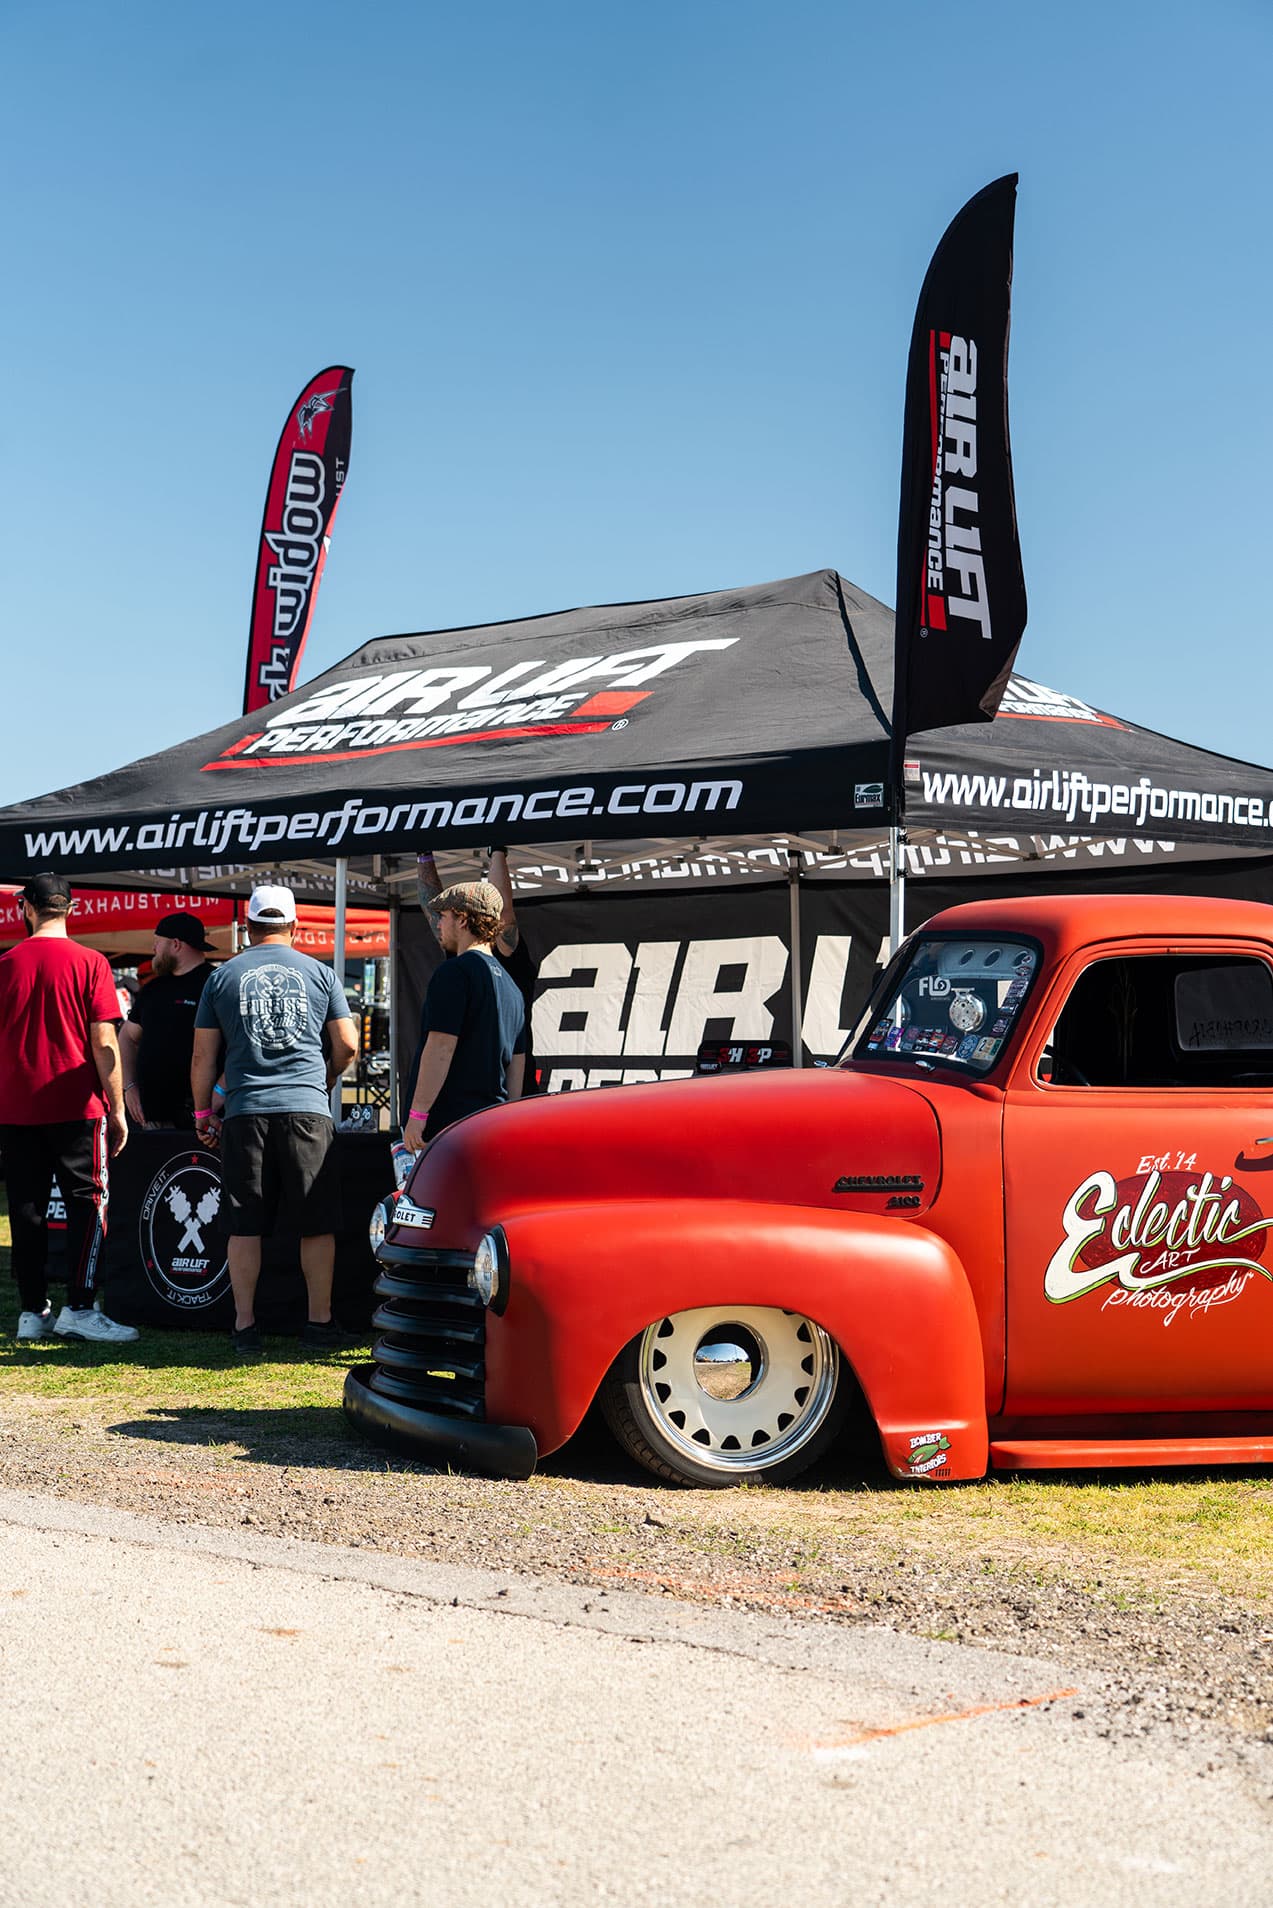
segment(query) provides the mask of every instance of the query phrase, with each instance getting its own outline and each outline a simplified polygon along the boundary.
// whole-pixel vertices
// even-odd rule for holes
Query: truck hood
[[[940,1135],[935,1112],[922,1091],[907,1083],[847,1071],[816,1068],[538,1097],[471,1117],[445,1132],[431,1147],[409,1182],[412,1199],[436,1211],[434,1242],[461,1244],[472,1228],[521,1211],[646,1198],[750,1199],[833,1209],[918,1215],[933,1202],[940,1178]]]

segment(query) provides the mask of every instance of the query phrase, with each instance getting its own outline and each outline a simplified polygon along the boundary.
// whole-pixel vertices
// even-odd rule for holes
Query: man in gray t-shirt
[[[196,1131],[204,1144],[221,1147],[230,1275],[236,1310],[233,1344],[242,1356],[261,1353],[254,1308],[263,1234],[273,1226],[280,1199],[294,1208],[301,1236],[301,1260],[310,1308],[304,1341],[322,1345],[341,1342],[330,1314],[338,1204],[329,1091],[356,1053],[354,1026],[340,981],[333,970],[292,949],[296,905],[290,888],[258,887],[248,907],[249,949],[220,967],[205,986],[196,1016],[192,1070]],[[226,1111],[223,1124],[213,1110],[214,1082],[224,1067]]]

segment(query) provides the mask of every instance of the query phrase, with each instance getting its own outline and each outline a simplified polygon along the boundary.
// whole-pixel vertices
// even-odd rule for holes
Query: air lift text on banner
[[[908,359],[899,517],[891,781],[895,796],[901,791],[905,739],[915,732],[993,719],[1011,670],[1026,620],[1026,597],[1018,540],[1008,423],[1007,372],[1016,174],[992,182],[967,203],[951,223],[932,258],[919,298]]]

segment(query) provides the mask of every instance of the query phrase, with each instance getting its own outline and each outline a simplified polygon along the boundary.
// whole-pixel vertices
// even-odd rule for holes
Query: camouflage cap
[[[431,913],[461,912],[498,921],[503,915],[504,901],[498,889],[485,879],[451,885],[438,894],[429,904]]]

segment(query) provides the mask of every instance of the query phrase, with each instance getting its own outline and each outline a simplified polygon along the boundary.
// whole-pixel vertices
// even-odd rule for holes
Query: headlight
[[[501,1228],[497,1227],[483,1236],[476,1250],[473,1266],[466,1279],[469,1287],[479,1298],[483,1305],[502,1312],[507,1301],[509,1262],[507,1243]]]
[[[377,1202],[369,1223],[369,1238],[373,1256],[376,1255],[389,1226],[393,1223],[396,1195],[391,1195]]]

